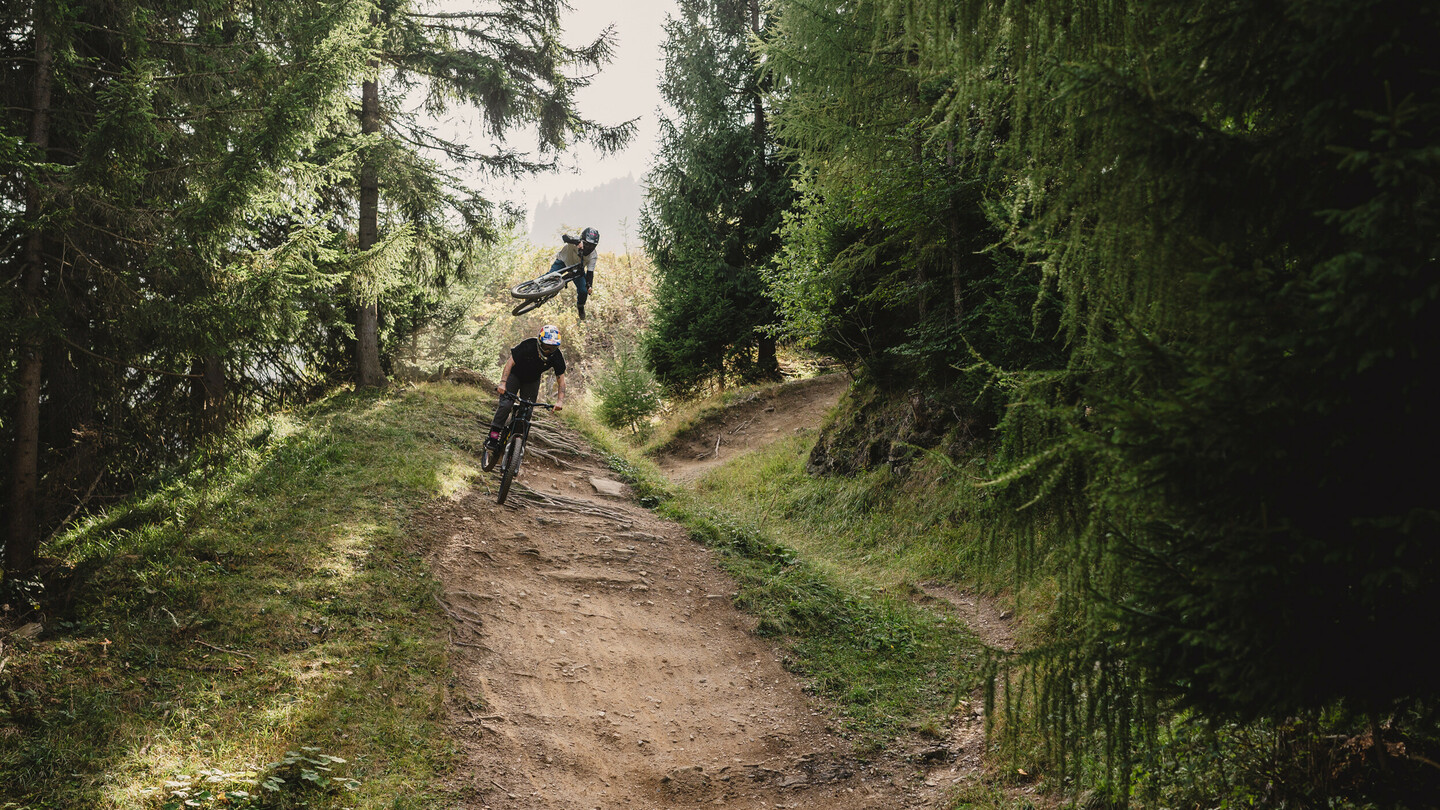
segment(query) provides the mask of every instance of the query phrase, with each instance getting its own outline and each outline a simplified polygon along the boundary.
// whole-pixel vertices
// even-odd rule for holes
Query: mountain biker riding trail
[[[598,244],[599,236],[598,230],[592,227],[586,227],[578,238],[567,235],[561,236],[566,245],[556,255],[551,267],[551,272],[557,272],[567,267],[585,261],[585,273],[574,280],[577,293],[577,311],[579,320],[585,320],[585,306],[590,290],[594,284],[594,275],[597,257],[595,250]]]
[[[963,775],[949,756],[920,761],[908,752],[936,748],[936,739],[894,744],[894,756],[858,758],[834,706],[807,687],[807,678],[786,669],[788,654],[780,640],[755,634],[757,619],[735,608],[736,582],[720,569],[717,554],[629,494],[606,489],[614,473],[563,420],[545,419],[533,425],[537,452],[527,461],[526,480],[501,507],[489,496],[486,478],[467,494],[433,502],[417,530],[434,540],[433,562],[442,606],[452,620],[447,661],[454,678],[440,683],[459,758],[445,781],[455,807],[473,810],[672,810],[689,806],[733,810],[940,810],[942,791]]]
[[[492,451],[499,451],[501,432],[508,419],[516,396],[529,400],[536,400],[543,372],[553,368],[556,384],[555,411],[563,410],[565,395],[565,358],[560,350],[561,336],[557,326],[545,325],[537,337],[527,339],[514,346],[501,374],[502,381],[497,387],[500,399],[486,442]]]

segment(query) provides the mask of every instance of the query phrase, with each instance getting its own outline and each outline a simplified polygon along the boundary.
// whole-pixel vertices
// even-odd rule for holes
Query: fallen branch
[[[193,642],[202,646],[225,653],[237,655],[245,657],[251,660],[256,660],[255,656],[250,654],[217,646],[197,639],[192,639]]]
[[[107,471],[102,469],[85,493],[69,514],[46,539],[46,544],[60,534],[81,511],[91,499],[95,490]]]

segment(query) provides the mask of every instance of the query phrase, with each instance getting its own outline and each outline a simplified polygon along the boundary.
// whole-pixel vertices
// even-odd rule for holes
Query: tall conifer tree
[[[1155,744],[1157,709],[1182,707],[1213,719],[1277,720],[1338,706],[1386,717],[1432,717],[1438,690],[1411,629],[1440,623],[1440,523],[1426,479],[1411,470],[1440,450],[1436,387],[1428,382],[1440,342],[1440,277],[1433,271],[1440,252],[1440,83],[1429,52],[1440,26],[1433,6],[1390,0],[1209,3],[935,0],[822,3],[778,0],[782,31],[770,61],[787,81],[781,126],[809,170],[807,208],[787,234],[802,241],[860,221],[894,223],[890,198],[853,181],[867,146],[914,135],[921,148],[949,152],[978,190],[1000,248],[1016,255],[1058,317],[1062,352],[995,373],[1009,400],[998,432],[1003,472],[988,485],[1032,565],[1054,565],[1067,632],[1052,647],[1021,658],[1039,685],[1037,722],[1073,750],[1105,746],[1098,776],[1121,799],[1131,794],[1136,748]],[[861,274],[851,296],[829,296],[821,263],[790,261],[775,288],[800,330],[857,322],[890,293]],[[883,63],[914,80],[924,112],[909,119],[846,117],[882,78],[866,75]],[[943,223],[947,200],[915,195],[904,204]],[[896,335],[870,331],[881,339],[861,351],[896,351]],[[814,253],[803,242],[787,244],[787,256]],[[867,43],[859,59],[835,45]]]
[[[267,204],[289,210],[310,184],[295,159],[342,107],[335,103],[363,53],[364,20],[342,8],[267,9],[264,13],[238,13],[228,4],[57,4],[39,1],[14,21],[6,46],[32,51],[33,58],[7,61],[5,136],[13,147],[4,149],[7,209],[28,212],[6,221],[7,236],[28,247],[2,256],[14,268],[14,320],[6,319],[0,341],[17,348],[0,390],[7,443],[5,578],[25,575],[42,533],[107,478],[112,492],[154,463],[192,450],[214,424],[226,362],[237,362],[242,330],[262,313],[235,309],[235,294],[264,279],[268,310],[285,310],[298,275],[292,262],[276,261],[259,274],[238,274],[236,261]]]
[[[641,234],[659,275],[654,316],[644,347],[647,363],[662,383],[673,392],[686,392],[732,374],[748,378],[776,373],[775,339],[760,328],[773,324],[776,312],[758,272],[780,246],[775,233],[792,196],[789,177],[768,130],[763,86],[751,44],[765,35],[770,19],[758,0],[680,0],[677,14],[666,22],[665,72],[661,90],[675,117],[663,120],[660,151],[648,180],[648,200],[642,215]]]

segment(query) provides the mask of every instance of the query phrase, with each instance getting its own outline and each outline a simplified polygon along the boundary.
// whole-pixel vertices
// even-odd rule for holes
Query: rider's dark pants
[[[502,430],[508,419],[513,405],[515,396],[529,400],[534,401],[539,393],[540,382],[539,378],[527,383],[519,383],[508,377],[505,382],[506,393],[501,396],[491,427],[491,432],[497,432]]]
[[[588,284],[586,275],[582,273],[575,278],[574,283],[577,294],[577,308],[583,313],[584,307],[588,297]]]
[[[582,312],[588,297],[588,283],[587,274],[581,272],[573,281],[577,294],[577,306]],[[551,272],[557,272],[564,269],[567,266],[563,260],[556,260],[552,263]]]

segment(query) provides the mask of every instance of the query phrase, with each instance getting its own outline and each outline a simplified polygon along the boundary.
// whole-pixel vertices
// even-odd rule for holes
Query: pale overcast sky
[[[563,158],[566,163],[578,166],[570,171],[533,177],[514,184],[478,183],[496,197],[507,198],[524,207],[532,218],[536,205],[544,199],[556,201],[570,191],[592,189],[610,180],[633,175],[637,183],[643,179],[656,148],[658,133],[656,112],[662,103],[657,82],[664,63],[660,50],[665,19],[674,9],[674,0],[571,0],[572,9],[563,16],[566,42],[578,46],[587,43],[609,24],[615,27],[616,43],[614,60],[602,70],[578,101],[581,115],[610,125],[637,118],[637,131],[628,149],[602,159],[589,149],[579,149]],[[458,109],[454,115],[436,124],[443,129],[479,130],[465,121],[474,116]],[[534,136],[517,130],[509,140],[511,149],[534,150]],[[442,6],[468,7],[466,0],[443,0]],[[489,144],[475,143],[476,148],[487,149]]]
[[[617,41],[614,61],[604,69],[582,96],[580,108],[583,115],[607,123],[615,123],[639,117],[637,134],[627,151],[602,160],[584,149],[579,173],[536,178],[529,186],[528,201],[532,208],[543,197],[554,199],[573,189],[587,189],[631,173],[639,181],[648,169],[658,135],[655,110],[662,104],[658,86],[663,60],[660,50],[664,20],[674,9],[674,0],[572,0],[573,8],[565,20],[566,40],[576,44],[585,41],[609,24],[615,25]]]

